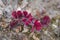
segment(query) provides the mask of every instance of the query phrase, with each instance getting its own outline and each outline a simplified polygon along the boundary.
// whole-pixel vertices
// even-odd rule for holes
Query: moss
[[[51,23],[55,23],[56,22],[56,18],[52,18]]]
[[[35,36],[39,38],[39,37],[42,35],[38,34]]]

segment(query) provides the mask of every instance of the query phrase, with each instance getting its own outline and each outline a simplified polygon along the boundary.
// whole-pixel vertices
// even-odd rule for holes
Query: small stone
[[[20,6],[19,8],[18,6],[17,11],[21,10]]]
[[[23,28],[25,29],[21,32],[28,32],[28,29],[27,28]]]
[[[16,33],[20,32],[19,31],[19,29],[15,29]]]
[[[4,22],[1,22],[2,29],[3,28],[9,27],[8,26],[8,24]]]
[[[44,31],[45,34],[49,33],[47,32],[49,31]]]
[[[51,25],[53,26],[52,29],[54,29],[58,28],[58,26],[54,24]]]

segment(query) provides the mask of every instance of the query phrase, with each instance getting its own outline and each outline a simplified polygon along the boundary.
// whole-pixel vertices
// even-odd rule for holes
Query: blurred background
[[[0,0],[0,40],[60,40],[60,0]],[[27,31],[30,29],[26,28],[22,28],[22,26],[16,27],[12,29],[9,28],[9,24],[12,19],[11,16],[12,11],[14,11],[15,10],[23,10],[21,11],[25,10],[32,14],[33,18],[34,16],[35,18],[41,20],[39,19],[45,15],[48,15],[50,17],[51,21],[51,22],[48,27],[43,27],[41,31],[37,32],[38,31],[33,32]],[[19,28],[20,28],[20,29],[19,30]]]

